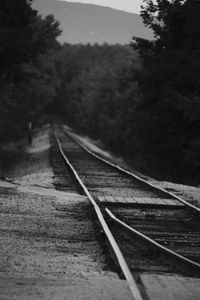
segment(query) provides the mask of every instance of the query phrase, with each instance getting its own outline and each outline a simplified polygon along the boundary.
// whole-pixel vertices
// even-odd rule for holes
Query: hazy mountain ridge
[[[52,13],[58,21],[59,19],[63,32],[60,40],[61,42],[76,43],[97,43],[101,44],[105,42],[112,44],[118,43],[125,44],[130,42],[133,36],[138,36],[151,39],[153,36],[150,30],[145,27],[140,16],[136,14],[126,12],[106,7],[99,6],[91,4],[74,3],[65,1],[49,0],[35,0],[33,6],[38,10],[40,14],[44,16]]]

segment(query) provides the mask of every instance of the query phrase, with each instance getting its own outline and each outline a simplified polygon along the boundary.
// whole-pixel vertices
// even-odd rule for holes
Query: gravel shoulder
[[[94,213],[87,198],[78,194],[57,191],[54,186],[54,173],[49,160],[49,126],[45,126],[35,133],[32,147],[23,146],[25,141],[15,148],[20,153],[19,160],[15,159],[13,164],[1,169],[0,194],[0,299],[95,299],[132,299],[126,282],[118,278],[117,274],[108,268],[104,254],[97,238],[94,219]],[[11,152],[15,153],[13,147]]]

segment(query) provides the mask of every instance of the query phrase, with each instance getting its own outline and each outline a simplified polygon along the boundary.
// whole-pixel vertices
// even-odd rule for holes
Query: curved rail
[[[143,298],[131,273],[121,251],[118,246],[107,224],[99,207],[84,184],[80,178],[76,171],[64,153],[60,142],[58,138],[54,135],[55,139],[57,143],[58,148],[63,160],[71,170],[73,173],[76,179],[93,205],[99,221],[108,240],[111,246],[115,256],[122,271],[127,281],[132,294],[134,300],[143,300]]]
[[[129,233],[133,234],[143,242],[147,244],[151,244],[157,248],[160,255],[165,258],[171,263],[183,271],[192,273],[200,276],[200,264],[197,263],[163,246],[147,236],[134,229],[115,217],[108,208],[105,208],[106,213],[111,217],[114,222],[118,224],[120,227],[129,231]],[[74,134],[68,132],[68,134],[72,139],[76,143],[85,151],[97,159],[109,165],[114,168],[116,168],[122,172],[131,176],[140,181],[146,185],[156,189],[164,193],[179,201],[191,209],[192,209],[199,213],[200,209],[192,205],[186,201],[169,192],[159,188],[151,184],[128,171],[108,161],[94,153],[81,143],[78,138],[74,136]]]
[[[108,239],[114,253],[125,277],[129,284],[132,293],[135,299],[142,299],[136,283],[132,276],[132,275],[117,244],[110,230],[107,225],[102,213],[99,207],[86,187],[82,181],[74,168],[66,157],[63,151],[59,140],[55,137],[60,152],[65,162],[69,166],[85,193],[88,197],[92,203],[94,207],[99,220]],[[131,234],[138,238],[143,242],[147,244],[150,244],[155,247],[160,255],[165,258],[170,262],[179,267],[183,271],[192,273],[196,275],[200,275],[200,264],[190,260],[183,256],[165,247],[143,234],[131,227],[115,217],[107,207],[105,211],[118,227],[119,226],[121,230],[126,230],[126,234]],[[82,148],[93,156],[118,169],[123,172],[127,173],[135,178],[135,175],[103,159],[97,155],[93,153],[80,143],[75,137],[70,135],[70,136],[74,141],[79,144]],[[171,194],[166,191],[162,190],[167,194]],[[172,194],[175,199],[179,198]],[[188,204],[185,200],[182,201]],[[135,295],[135,290],[136,292],[136,298]],[[138,178],[142,181],[144,180]],[[144,182],[148,184],[149,186],[148,182]]]
[[[180,255],[158,243],[144,234],[143,234],[137,230],[132,227],[131,227],[119,219],[107,208],[105,210],[114,223],[118,225],[120,228],[124,229],[130,233],[132,235],[133,235],[138,238],[146,244],[149,244],[155,246],[159,251],[160,256],[166,258],[172,263],[173,263],[176,267],[178,262],[178,267],[184,271],[190,272],[194,275],[200,275],[200,264],[197,263],[181,255]]]
[[[99,160],[100,160],[110,166],[117,169],[121,172],[126,174],[132,177],[142,183],[154,189],[163,193],[168,196],[170,196],[175,199],[177,200],[189,208],[198,213],[200,213],[200,208],[197,207],[191,204],[185,200],[179,197],[172,193],[167,191],[164,189],[157,187],[154,185],[136,175],[115,164],[110,162],[98,155],[94,153],[90,150],[84,145],[80,141],[73,133],[67,132],[68,135],[83,149],[88,153]]]

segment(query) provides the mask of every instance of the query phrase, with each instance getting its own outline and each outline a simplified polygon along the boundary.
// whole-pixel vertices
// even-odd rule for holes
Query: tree
[[[50,97],[54,97],[54,88],[56,85],[56,80],[54,83],[54,74],[47,65],[46,58],[48,54],[51,61],[51,56],[50,51],[57,49],[59,45],[55,38],[62,32],[59,28],[59,23],[55,21],[53,16],[48,16],[43,20],[31,6],[32,0],[1,0],[0,5],[0,128],[1,141],[4,135],[6,137],[14,136],[16,137],[20,135],[27,122],[27,118],[30,118],[30,114],[36,114],[41,111],[42,103],[44,104],[48,101]]]
[[[59,48],[59,44],[56,38],[60,35],[62,31],[59,27],[59,22],[55,20],[53,15],[49,15],[44,18],[44,19],[40,16],[37,17],[34,21],[32,25],[34,30],[33,36],[32,47],[32,57],[36,56],[37,58],[38,54],[41,54],[45,53],[51,49],[57,49]]]
[[[11,76],[15,80],[20,80],[20,67],[22,63],[31,61],[37,58],[39,54],[47,52],[51,48],[55,48],[58,44],[56,39],[62,31],[59,28],[59,23],[55,21],[53,16],[48,16],[44,19],[37,15],[37,11],[32,9],[31,4],[32,0],[2,0],[0,3],[0,74],[0,80],[5,78],[6,80]]]
[[[0,67],[0,78],[7,78],[16,69],[18,64],[30,60],[30,43],[32,32],[30,25],[31,21],[35,17],[36,13],[34,10],[32,10],[30,5],[31,1],[18,0],[2,0],[0,3]]]
[[[200,145],[199,141],[200,129],[200,115],[195,113],[200,111],[200,64],[199,60],[200,50],[200,1],[196,0],[144,0],[144,4],[141,14],[146,25],[153,29],[155,38],[153,41],[147,41],[136,37],[132,45],[139,53],[143,61],[144,70],[139,78],[140,84],[143,94],[142,100],[137,110],[142,114],[145,125],[141,121],[140,130],[141,136],[145,149],[162,161],[168,166],[170,171],[179,172],[197,172],[200,166],[200,160],[195,149]]]

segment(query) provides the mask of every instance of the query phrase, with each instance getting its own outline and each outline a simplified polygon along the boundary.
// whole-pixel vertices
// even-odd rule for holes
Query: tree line
[[[154,174],[159,174],[180,180],[199,180],[200,158],[199,154],[200,144],[200,65],[199,61],[200,47],[200,2],[196,0],[144,0],[143,8],[141,13],[144,23],[152,29],[155,37],[153,41],[146,40],[134,37],[130,45],[73,45],[67,44],[59,45],[55,38],[60,34],[59,23],[51,16],[43,19],[31,8],[30,1],[3,0],[3,4],[24,3],[24,12],[20,6],[13,28],[13,14],[8,18],[2,12],[2,6],[0,6],[1,17],[0,37],[4,46],[0,48],[0,61],[3,66],[0,71],[1,111],[1,118],[0,136],[5,137],[5,132],[10,128],[8,132],[21,134],[21,128],[25,125],[28,119],[38,120],[43,113],[56,114],[73,127],[95,138],[100,139],[112,150],[129,158],[140,168],[147,170]]]
[[[113,150],[128,157],[135,162],[138,166],[160,174],[168,175],[172,178],[184,180],[199,178],[200,162],[200,76],[200,65],[199,61],[200,49],[200,2],[195,0],[159,0],[155,1],[145,0],[141,14],[145,24],[154,30],[155,39],[151,41],[135,37],[130,46],[108,45],[99,46],[63,45],[57,64],[57,69],[61,82],[57,92],[57,103],[60,103],[67,121],[74,127],[102,140]]]
[[[55,93],[56,83],[56,79],[55,69],[53,66],[52,53],[60,47],[56,39],[61,32],[59,28],[59,23],[50,15],[44,18],[38,15],[37,11],[32,8],[32,0],[1,0],[0,5],[0,136],[1,142],[6,140],[22,137],[27,127],[27,122],[33,119],[38,120],[46,101],[51,101]]]
[[[154,30],[155,41],[147,41],[137,38],[135,40],[133,46],[139,53],[143,64],[143,69],[139,76],[139,82],[142,95],[137,111],[137,115],[141,117],[139,136],[141,141],[141,149],[150,155],[150,160],[153,156],[152,162],[159,165],[163,169],[165,173],[174,174],[179,178],[199,178],[200,162],[200,78],[200,63],[199,59],[200,51],[200,1],[196,0],[159,0],[155,1],[149,0],[145,0],[141,15],[145,24]]]

